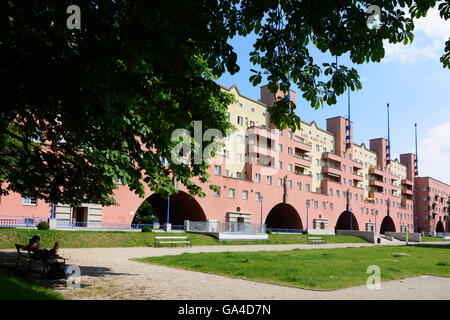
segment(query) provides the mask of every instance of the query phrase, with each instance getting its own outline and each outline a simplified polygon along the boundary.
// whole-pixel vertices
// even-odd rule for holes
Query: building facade
[[[210,161],[211,182],[219,187],[219,191],[211,191],[206,184],[202,187],[207,197],[190,199],[183,186],[179,186],[179,192],[166,200],[148,190],[146,199],[141,199],[118,181],[115,197],[120,206],[103,207],[93,204],[83,204],[77,209],[61,204],[54,205],[55,217],[85,222],[131,223],[135,213],[143,201],[149,201],[155,209],[161,223],[169,222],[175,225],[183,225],[185,220],[198,221],[210,220],[261,223],[272,229],[313,229],[317,232],[333,233],[335,229],[385,232],[390,231],[434,231],[442,225],[421,218],[422,214],[437,209],[434,222],[441,222],[445,232],[449,232],[447,204],[449,194],[448,185],[439,182],[442,187],[434,186],[434,178],[415,178],[415,154],[402,154],[399,159],[390,159],[390,144],[385,138],[371,139],[369,145],[353,143],[353,123],[342,117],[327,118],[326,129],[319,128],[314,121],[310,123],[302,122],[299,130],[293,132],[289,129],[279,131],[271,122],[268,110],[277,97],[285,97],[281,91],[274,95],[265,86],[261,87],[261,98],[257,101],[242,95],[235,86],[222,89],[233,94],[238,102],[228,107],[228,117],[237,130],[234,134],[225,138],[225,147],[222,153]],[[50,217],[52,206],[39,200],[24,198],[15,193],[0,199],[0,215]],[[427,200],[426,210],[421,206],[426,202],[417,200],[426,197],[433,198],[439,193],[440,201],[435,207],[432,200]],[[440,190],[423,195],[424,189]],[[290,91],[290,99],[295,100],[295,92]],[[414,195],[418,206],[414,209]]]

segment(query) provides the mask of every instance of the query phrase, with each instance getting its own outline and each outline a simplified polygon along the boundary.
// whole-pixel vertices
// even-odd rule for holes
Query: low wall
[[[376,237],[375,232],[369,231],[365,231],[347,230],[337,230],[336,233],[337,235],[341,235],[358,236],[366,240],[371,243],[376,243]]]
[[[387,236],[390,236],[397,240],[402,241],[406,241],[406,233],[394,232],[385,232],[386,237]],[[421,234],[419,233],[408,233],[408,241],[415,242],[421,242]]]
[[[308,234],[315,235],[335,235],[335,234],[334,230],[326,229],[308,229]]]

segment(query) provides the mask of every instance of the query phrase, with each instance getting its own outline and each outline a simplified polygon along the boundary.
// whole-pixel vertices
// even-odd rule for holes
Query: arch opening
[[[296,209],[292,206],[288,204],[281,203],[274,206],[270,211],[265,220],[265,223],[268,229],[274,228],[285,229],[303,229],[303,225],[300,217]]]
[[[153,214],[161,224],[165,224],[167,221],[167,209],[169,204],[169,222],[173,225],[184,225],[184,220],[197,221],[207,221],[206,216],[202,208],[198,202],[188,194],[182,191],[170,196],[170,202],[158,194],[153,194],[146,199],[137,210],[133,222],[138,221],[140,216]]]
[[[338,219],[336,223],[336,230],[350,230],[359,231],[359,226],[356,218],[352,212],[348,211],[343,211],[345,212],[342,212]]]
[[[438,221],[438,223],[436,225],[436,232],[439,233],[444,233],[444,227],[442,221]]]
[[[383,218],[380,228],[380,234],[385,234],[385,232],[396,232],[396,230],[394,222],[390,216],[387,216]]]

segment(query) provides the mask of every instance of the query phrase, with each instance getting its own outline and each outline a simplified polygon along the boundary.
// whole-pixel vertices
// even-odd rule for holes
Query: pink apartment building
[[[77,209],[61,204],[54,204],[55,217],[61,219],[72,219],[82,222],[101,222],[130,224],[135,213],[143,201],[149,201],[158,213],[161,224],[167,221],[167,207],[170,202],[169,221],[172,225],[183,225],[185,220],[196,221],[211,220],[262,223],[273,229],[306,229],[324,233],[333,233],[335,229],[385,232],[390,231],[415,231],[415,221],[420,231],[449,231],[447,207],[450,187],[431,178],[415,178],[414,167],[415,154],[401,154],[400,160],[388,158],[388,141],[382,138],[372,139],[368,147],[353,142],[353,125],[341,116],[327,119],[325,130],[318,128],[315,122],[302,124],[302,128],[295,132],[288,130],[278,131],[270,121],[268,110],[276,99],[266,86],[261,88],[261,99],[257,101],[243,96],[234,85],[230,88],[221,88],[236,95],[238,103],[229,107],[230,120],[238,129],[235,140],[229,141],[223,153],[210,161],[211,182],[220,188],[220,192],[214,192],[204,185],[203,190],[207,195],[203,198],[190,198],[183,186],[179,186],[179,192],[166,200],[148,190],[146,199],[141,199],[118,181],[115,197],[120,206],[102,207],[95,204],[83,204]],[[36,199],[28,199],[14,193],[0,199],[0,216],[51,217],[52,205]],[[414,216],[413,195],[414,189],[416,194],[416,220]],[[295,101],[295,94],[292,90],[289,97]],[[284,96],[280,91],[276,96]]]

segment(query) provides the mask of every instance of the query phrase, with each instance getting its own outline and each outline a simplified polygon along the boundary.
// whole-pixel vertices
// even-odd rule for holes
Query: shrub
[[[272,234],[272,233],[271,229],[267,229],[267,234]]]
[[[49,230],[49,223],[44,221],[40,222],[37,226],[37,229],[40,230]]]
[[[308,230],[304,230],[303,233],[304,234],[308,234]]]
[[[149,226],[145,226],[140,230],[143,232],[152,232],[152,230]]]

